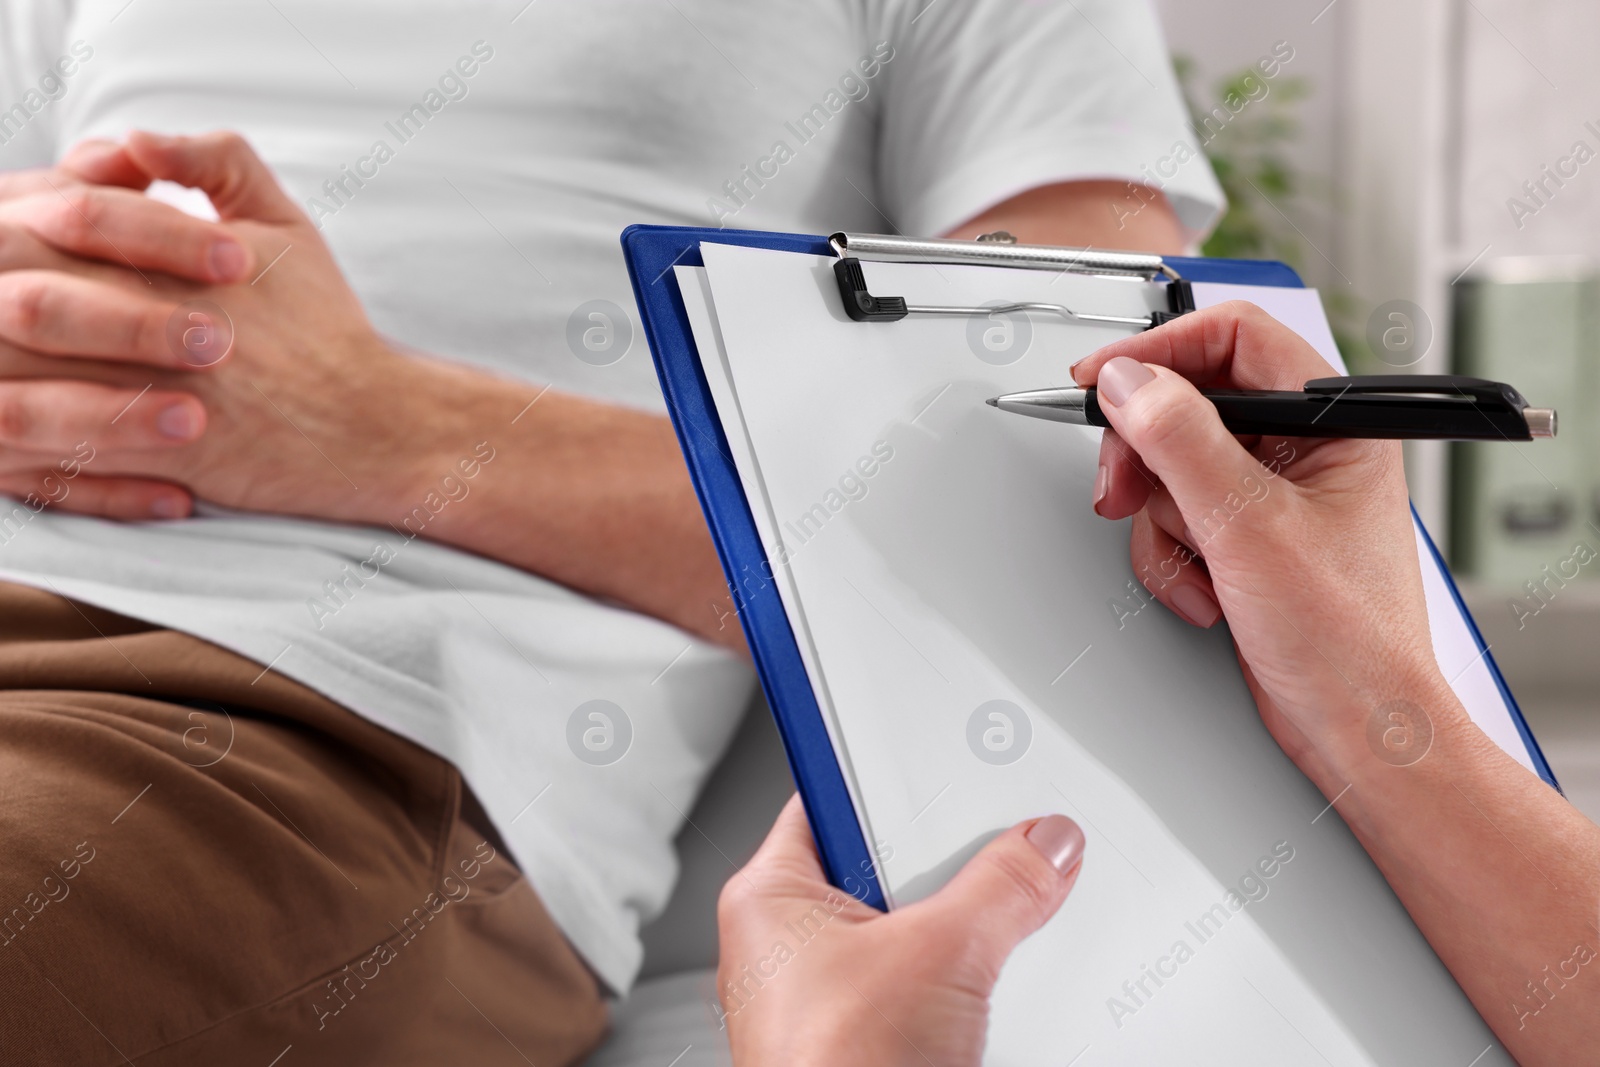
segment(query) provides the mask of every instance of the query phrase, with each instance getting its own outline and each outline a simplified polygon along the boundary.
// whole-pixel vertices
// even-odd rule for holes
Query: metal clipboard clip
[[[908,238],[888,235],[833,233],[829,242],[838,257],[834,270],[847,316],[858,322],[892,322],[911,315],[990,316],[1029,311],[1056,313],[1072,321],[1118,324],[1151,329],[1196,309],[1191,285],[1158,255],[1019,244],[1011,234],[1000,231],[980,236],[976,241]],[[1094,276],[1142,278],[1147,281],[1167,280],[1168,311],[1156,311],[1145,317],[1103,315],[1075,310],[1059,303],[1027,302],[989,306],[911,305],[901,296],[875,296],[868,290],[861,261],[964,264],[1064,271]]]

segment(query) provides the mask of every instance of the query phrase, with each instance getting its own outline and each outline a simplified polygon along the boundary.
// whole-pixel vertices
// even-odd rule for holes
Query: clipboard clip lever
[[[879,235],[834,234],[830,241],[839,257],[833,267],[846,314],[856,322],[892,322],[914,315],[986,317],[1032,311],[1058,314],[1071,321],[1135,326],[1148,330],[1196,309],[1191,286],[1158,256],[1018,244],[1010,234],[999,232],[980,236],[975,242],[944,240],[919,240]],[[906,262],[944,262],[1044,269],[1117,277],[1167,278],[1168,309],[1137,317],[1099,314],[1075,310],[1063,304],[1044,302],[1021,302],[984,306],[912,305],[903,297],[874,295],[868,290],[861,258]]]

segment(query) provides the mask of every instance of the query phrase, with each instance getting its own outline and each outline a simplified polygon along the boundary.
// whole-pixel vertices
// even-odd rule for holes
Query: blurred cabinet
[[[1550,599],[1572,582],[1600,577],[1600,438],[1592,415],[1600,410],[1600,274],[1594,261],[1563,258],[1519,258],[1493,261],[1455,286],[1453,345],[1455,372],[1513,383],[1534,406],[1556,407],[1560,416],[1557,438],[1526,443],[1459,443],[1451,445],[1451,561],[1459,573],[1486,585]]]
[[[1368,310],[1400,298],[1416,303],[1434,326],[1435,346],[1412,369],[1422,374],[1453,370],[1452,357],[1478,361],[1480,372],[1509,381],[1531,396],[1546,382],[1543,356],[1533,357],[1530,337],[1501,336],[1509,348],[1453,341],[1459,288],[1476,272],[1504,273],[1496,264],[1538,256],[1600,256],[1600,64],[1593,61],[1593,43],[1600,32],[1600,4],[1582,0],[1341,0],[1327,14],[1340,13],[1342,62],[1338,184],[1348,223],[1328,254],[1340,269],[1339,286],[1359,310],[1355,330]],[[1532,533],[1515,537],[1489,523],[1490,500],[1455,501],[1450,497],[1486,446],[1469,450],[1424,442],[1406,449],[1413,499],[1430,528],[1441,533],[1450,518],[1454,541],[1476,566],[1495,572],[1511,543],[1529,546],[1530,559],[1543,549]],[[1558,464],[1554,450],[1573,455],[1570,437],[1556,448],[1498,446],[1511,455],[1484,457],[1480,467],[1521,467],[1533,480],[1521,498],[1502,502],[1518,513],[1512,524],[1554,520],[1550,487],[1529,465]],[[1551,402],[1567,416],[1562,436],[1580,429],[1595,408],[1592,394],[1568,394]],[[1573,519],[1588,532],[1589,488],[1550,473],[1549,480],[1567,491]],[[1560,301],[1563,297],[1527,291],[1489,300],[1484,313],[1492,319],[1499,304],[1521,298]],[[1483,474],[1485,488],[1511,484],[1494,469]],[[1507,564],[1518,586],[1533,576]]]

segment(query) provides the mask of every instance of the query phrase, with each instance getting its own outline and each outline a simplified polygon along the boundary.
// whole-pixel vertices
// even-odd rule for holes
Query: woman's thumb
[[[1242,493],[1241,486],[1251,484],[1247,479],[1260,477],[1261,466],[1225,427],[1215,407],[1186,379],[1166,367],[1148,365],[1128,357],[1116,357],[1101,365],[1096,383],[1099,406],[1119,437],[1131,447],[1166,487],[1187,518],[1208,513],[1231,494]]]
[[[1046,923],[1061,908],[1078,876],[1085,845],[1084,833],[1074,821],[1064,815],[1055,814],[1011,828],[988,844],[939,892],[899,913],[916,913],[920,922],[926,922],[933,935],[965,942],[966,953],[984,968],[991,982],[1016,946]]]

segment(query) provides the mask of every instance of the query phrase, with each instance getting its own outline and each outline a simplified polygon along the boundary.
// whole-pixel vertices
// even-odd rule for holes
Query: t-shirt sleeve
[[[22,169],[53,164],[57,154],[53,111],[56,101],[65,93],[68,84],[53,66],[62,59],[74,64],[64,39],[72,4],[66,0],[0,0],[0,170]]]
[[[887,82],[881,106],[878,178],[884,214],[907,235],[938,235],[1023,191],[1063,181],[1099,179],[1126,180],[1163,189],[1191,239],[1208,231],[1220,215],[1225,201],[1207,159],[1195,144],[1158,21],[1147,0],[1062,0],[1046,3],[1011,0],[886,0],[878,13],[878,33],[895,51],[884,68]]]

